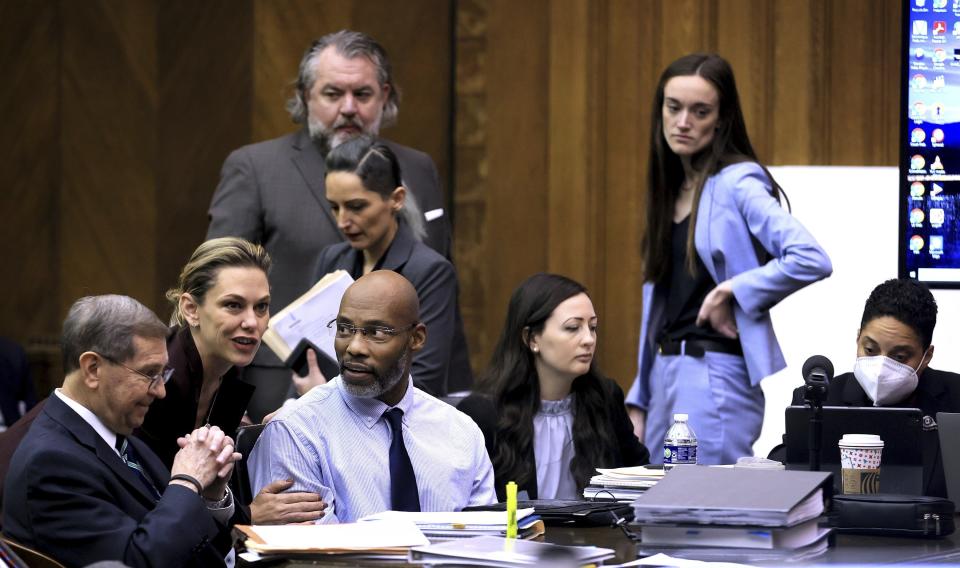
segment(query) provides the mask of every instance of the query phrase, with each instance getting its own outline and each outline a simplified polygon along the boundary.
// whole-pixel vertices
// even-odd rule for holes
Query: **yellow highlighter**
[[[517,518],[517,484],[511,480],[506,486],[507,506],[507,530],[506,537],[510,539],[515,539],[518,533]]]

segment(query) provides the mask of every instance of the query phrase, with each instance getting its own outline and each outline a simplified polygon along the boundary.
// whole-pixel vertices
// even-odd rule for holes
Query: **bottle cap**
[[[684,413],[675,413],[673,417],[675,421],[687,421],[688,419],[688,415]]]

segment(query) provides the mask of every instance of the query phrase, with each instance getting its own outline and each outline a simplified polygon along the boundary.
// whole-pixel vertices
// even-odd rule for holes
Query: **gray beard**
[[[373,370],[374,381],[363,385],[357,385],[349,382],[341,377],[341,381],[346,392],[351,395],[360,398],[376,398],[389,391],[408,375],[405,369],[408,369],[412,356],[407,346],[393,364],[381,374]],[[342,360],[341,362],[341,375],[342,373]]]
[[[324,157],[330,150],[355,137],[338,138],[335,134],[335,129],[338,125],[336,120],[330,128],[326,126],[318,120],[308,117],[307,122],[308,133],[310,137],[319,146]],[[376,125],[369,130],[360,126],[362,133],[359,135],[377,136],[379,128],[379,120]],[[355,123],[359,126],[359,121]]]

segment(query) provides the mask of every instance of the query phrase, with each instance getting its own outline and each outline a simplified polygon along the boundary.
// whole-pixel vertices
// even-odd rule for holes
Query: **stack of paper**
[[[361,522],[368,522],[398,521],[414,523],[431,542],[460,538],[466,538],[478,536],[505,536],[507,527],[507,516],[505,511],[421,512],[386,511],[362,518]],[[527,539],[544,534],[545,530],[543,521],[535,514],[533,508],[517,509],[518,538]]]
[[[640,526],[643,545],[689,546],[782,549],[795,549],[805,547],[824,539],[830,531],[817,528],[817,519],[824,511],[824,487],[830,487],[830,474],[826,472],[786,471],[688,466],[675,468],[659,483],[634,502],[635,523]]]
[[[309,290],[296,300],[270,318],[268,328],[263,337],[263,341],[282,361],[286,361],[301,339],[307,339],[336,361],[334,339],[325,326],[338,315],[340,302],[345,291],[354,281],[346,271],[338,270],[323,277]]]
[[[610,500],[622,502],[632,502],[645,491],[653,486],[663,478],[665,471],[661,466],[637,466],[612,469],[597,468],[598,475],[592,477],[589,485],[584,489],[583,496],[589,500]]]
[[[595,565],[603,560],[614,556],[614,550],[592,546],[566,546],[536,542],[485,536],[447,542],[410,549],[409,562],[434,565],[445,564],[454,564],[458,566],[496,566],[500,567],[527,566],[582,566]]]
[[[429,541],[413,522],[397,520],[360,523],[299,525],[239,525],[235,527],[247,536],[246,547],[263,555],[355,555],[359,553],[382,555],[405,556],[411,547],[428,545]]]

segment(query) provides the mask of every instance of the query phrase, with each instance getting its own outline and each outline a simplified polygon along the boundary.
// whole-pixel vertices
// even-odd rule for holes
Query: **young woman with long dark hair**
[[[768,310],[793,292],[832,273],[831,261],[812,236],[780,205],[781,189],[758,159],[748,137],[731,66],[715,54],[691,54],[674,61],[661,75],[653,104],[647,190],[646,227],[641,246],[644,263],[643,313],[637,378],[626,399],[637,436],[649,447],[660,448],[674,412],[687,413],[698,438],[700,464],[733,463],[739,456],[750,455],[763,423],[764,399],[758,382],[786,366],[773,329]],[[654,451],[654,461],[662,461],[661,452]]]
[[[551,274],[537,274],[524,281],[512,295],[505,323],[489,367],[479,386],[480,391],[461,402],[459,408],[473,418],[483,431],[494,468],[498,495],[503,498],[505,483],[513,480],[530,498],[551,499],[578,499],[597,467],[616,467],[649,463],[649,452],[633,435],[620,387],[598,371],[595,360],[598,320],[591,301],[582,285],[563,276]]]

